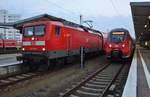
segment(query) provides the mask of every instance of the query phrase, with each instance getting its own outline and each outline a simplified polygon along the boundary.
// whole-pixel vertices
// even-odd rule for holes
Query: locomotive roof
[[[56,17],[46,14],[42,14],[37,16],[36,16],[22,20],[15,22],[14,25],[15,28],[20,29],[22,28],[24,23],[26,23],[34,21],[43,20],[49,20],[62,22],[64,25],[73,27],[77,28],[78,27],[84,29],[86,31],[90,30],[95,32],[99,32],[100,31],[96,30],[86,27],[85,26],[74,23],[61,18]]]
[[[113,29],[109,32],[116,32],[114,31],[125,32],[130,32],[126,29],[122,28],[116,28],[114,29]]]

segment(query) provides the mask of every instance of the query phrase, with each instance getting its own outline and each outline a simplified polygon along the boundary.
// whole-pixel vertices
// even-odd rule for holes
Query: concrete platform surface
[[[150,50],[143,48],[138,46],[135,52],[133,60],[131,66],[128,77],[126,83],[123,93],[122,97],[150,97]]]
[[[5,66],[9,66],[15,64],[22,63],[16,60],[16,56],[21,56],[21,54],[19,53],[15,54],[1,54],[0,57],[0,67]]]
[[[14,53],[16,54],[0,54],[0,60],[5,59],[6,59],[14,57],[22,55],[19,53]]]
[[[137,97],[150,97],[150,92],[149,81],[150,81],[149,77],[149,73],[150,67],[148,70],[147,66],[148,68],[148,64],[150,64],[148,61],[147,65],[145,62],[149,60],[147,57],[145,57],[143,56],[150,55],[150,51],[149,53],[144,53],[143,51],[145,50],[140,50],[139,48],[138,52],[138,56],[137,57],[138,61],[136,62],[138,62],[137,73],[138,77],[137,75],[137,84],[138,82],[137,91]]]

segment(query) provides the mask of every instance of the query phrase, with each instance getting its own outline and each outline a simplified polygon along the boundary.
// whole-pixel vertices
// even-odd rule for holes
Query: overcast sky
[[[119,27],[123,27],[127,29],[131,32],[132,35],[134,35],[134,31],[133,27],[131,11],[130,6],[130,2],[135,2],[144,1],[142,0],[0,0],[0,9],[5,9],[9,10],[10,13],[20,14],[22,17],[22,19],[45,13],[47,13],[54,16],[61,17],[74,22],[79,23],[79,18],[80,14],[82,14],[84,18],[82,19],[87,20],[93,20],[94,22],[93,21],[94,28],[99,30],[102,31],[108,32],[109,31],[113,28]],[[143,0],[146,1],[150,1],[150,0]]]

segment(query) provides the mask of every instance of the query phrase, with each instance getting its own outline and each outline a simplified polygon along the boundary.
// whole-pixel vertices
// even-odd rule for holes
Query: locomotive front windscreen
[[[44,35],[45,31],[45,26],[41,25],[37,26],[29,27],[25,27],[24,32],[24,36],[34,36],[32,35],[39,36]]]
[[[35,26],[35,30],[34,33],[37,37],[38,36],[44,35],[45,31],[44,28],[45,30],[45,26]]]
[[[120,43],[125,42],[126,34],[125,32],[112,32],[110,36],[111,41],[114,43]]]
[[[33,34],[33,27],[26,27],[24,30],[24,36],[32,36]]]

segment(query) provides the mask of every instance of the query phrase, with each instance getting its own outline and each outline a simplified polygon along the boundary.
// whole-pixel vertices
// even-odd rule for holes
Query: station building
[[[0,28],[0,39],[10,39],[21,40],[22,38],[22,36],[19,32],[19,31],[13,28],[8,28],[10,29],[6,28]],[[0,23],[10,23],[15,22],[21,19],[21,15],[17,14],[11,14],[7,11],[9,10],[1,9],[0,12]]]

